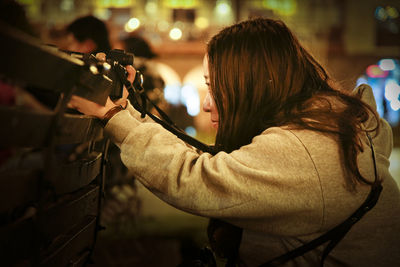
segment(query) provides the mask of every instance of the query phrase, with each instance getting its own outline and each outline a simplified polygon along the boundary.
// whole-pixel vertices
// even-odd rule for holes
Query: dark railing
[[[0,65],[0,78],[20,84],[38,87],[55,92],[60,96],[56,108],[43,111],[28,109],[16,105],[0,106],[0,152],[8,152],[8,156],[0,166],[0,257],[2,266],[84,266],[89,260],[94,247],[98,231],[105,174],[105,164],[108,145],[108,141],[104,138],[100,124],[93,117],[66,113],[66,104],[71,94],[77,94],[103,104],[110,90],[110,81],[94,73],[80,61],[56,51],[52,47],[43,46],[35,40],[5,25],[0,25],[0,36],[2,43],[0,54],[2,61]]]

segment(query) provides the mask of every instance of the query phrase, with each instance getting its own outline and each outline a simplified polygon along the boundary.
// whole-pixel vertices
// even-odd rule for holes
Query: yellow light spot
[[[395,7],[387,6],[386,8],[386,12],[388,16],[389,17],[393,19],[397,18],[399,16],[399,12],[398,11]]]
[[[197,19],[196,17],[195,24],[198,28],[203,29],[207,28],[209,26],[209,22],[207,18],[203,17],[198,17]]]

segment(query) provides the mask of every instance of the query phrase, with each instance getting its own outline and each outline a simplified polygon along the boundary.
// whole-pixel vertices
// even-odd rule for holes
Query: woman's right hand
[[[121,105],[124,107],[126,107],[127,103],[127,100],[129,93],[126,87],[124,85],[123,89],[123,93],[122,98],[116,100],[113,102],[117,105]],[[128,73],[128,76],[127,78],[132,84],[135,78],[136,72],[136,70],[132,67],[134,66],[129,65],[125,67]]]

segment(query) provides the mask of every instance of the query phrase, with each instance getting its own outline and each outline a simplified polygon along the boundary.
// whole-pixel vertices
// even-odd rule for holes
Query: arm
[[[221,152],[214,156],[207,153],[200,154],[157,124],[141,123],[130,115],[128,111],[122,111],[112,118],[107,125],[105,130],[111,138],[121,149],[121,159],[130,170],[146,187],[163,200],[178,208],[198,215],[244,221],[255,220],[276,220],[282,216],[286,216],[284,220],[289,220],[313,209],[320,215],[321,196],[314,168],[306,153],[297,140],[286,131],[278,130],[256,137],[253,143],[229,154]],[[303,151],[295,160],[285,157],[299,150]],[[320,218],[315,219],[309,216],[310,221],[314,219],[313,224],[320,224]],[[299,169],[308,169],[309,173],[299,174]]]

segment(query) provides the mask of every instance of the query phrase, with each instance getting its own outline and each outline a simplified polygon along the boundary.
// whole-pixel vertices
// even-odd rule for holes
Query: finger
[[[101,52],[96,54],[96,59],[100,61],[106,61],[106,54]]]
[[[136,70],[132,67],[134,66],[129,65],[125,67],[127,68],[126,69],[128,73],[128,79],[132,84],[135,78],[136,72]]]
[[[112,102],[116,105],[123,105],[121,106],[126,107],[127,105],[127,100],[129,93],[125,86],[124,85],[123,94],[122,98],[118,99]]]
[[[126,99],[127,99],[127,98],[129,94],[128,90],[124,87],[123,92],[123,97],[121,98]]]

